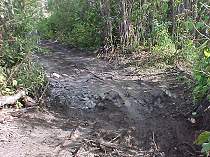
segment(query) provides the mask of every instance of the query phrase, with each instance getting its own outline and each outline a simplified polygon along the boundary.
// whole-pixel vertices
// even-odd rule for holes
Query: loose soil
[[[115,65],[104,60],[98,59],[94,54],[73,48],[69,48],[56,42],[44,41],[42,46],[49,49],[50,53],[34,56],[36,61],[43,65],[48,79],[46,103],[45,107],[36,107],[18,110],[10,109],[2,109],[0,112],[0,157],[99,157],[163,157],[196,157],[200,156],[199,149],[193,143],[200,130],[203,129],[199,122],[194,124],[189,118],[193,109],[191,91],[185,78],[190,78],[183,72],[176,68],[170,68],[162,70],[146,71],[143,73],[137,72],[136,68],[127,64],[123,65]]]

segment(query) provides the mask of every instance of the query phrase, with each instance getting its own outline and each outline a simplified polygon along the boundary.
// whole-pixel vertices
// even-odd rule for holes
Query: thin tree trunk
[[[113,28],[111,18],[110,2],[109,0],[101,0],[100,3],[100,7],[101,13],[104,18],[104,23],[105,23],[103,36],[104,40],[104,45],[106,53],[111,47],[111,52],[114,46],[113,43],[113,36],[112,32]]]
[[[196,23],[198,19],[198,9],[197,2],[198,4],[197,0],[192,0],[192,9],[193,13],[192,17],[193,15],[193,19]],[[193,36],[195,40],[198,36],[198,33],[194,28],[193,32]]]
[[[168,13],[168,18],[171,24],[169,27],[169,31],[172,35],[174,38],[175,34],[175,30],[176,26],[175,18],[176,14],[175,16],[174,0],[169,0],[168,3],[169,8]]]

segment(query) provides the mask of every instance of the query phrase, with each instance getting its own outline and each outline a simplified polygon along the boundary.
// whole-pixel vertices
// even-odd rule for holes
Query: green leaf
[[[210,50],[206,49],[205,48],[204,53],[205,57],[209,58],[210,56]]]
[[[190,31],[192,31],[194,28],[193,22],[189,20],[185,22],[185,27]]]
[[[207,153],[208,154],[210,150],[210,143],[203,143],[201,152],[203,153]]]
[[[198,22],[197,24],[196,22],[196,27],[197,29],[201,29],[205,27],[205,24],[202,22]]]
[[[209,16],[208,15],[204,15],[204,21],[208,21],[209,20]]]
[[[202,133],[198,136],[198,137],[195,142],[196,143],[194,144],[201,145],[206,142],[207,142],[210,136],[210,132],[206,131]]]
[[[210,102],[210,93],[207,97]]]
[[[166,13],[168,10],[168,5],[169,4],[165,3],[162,5],[163,11],[164,12]],[[167,0],[166,1],[167,3]]]

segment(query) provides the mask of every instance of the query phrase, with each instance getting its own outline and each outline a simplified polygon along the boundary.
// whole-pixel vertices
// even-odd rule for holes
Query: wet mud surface
[[[52,156],[87,157],[91,156],[142,157],[195,157],[199,156],[193,143],[197,135],[196,130],[196,126],[189,121],[187,115],[192,109],[190,90],[183,81],[176,81],[183,74],[175,69],[169,69],[160,74],[137,74],[132,67],[116,66],[105,61],[96,58],[93,54],[66,47],[57,43],[49,42],[43,42],[42,46],[50,49],[50,53],[39,55],[35,57],[38,62],[43,65],[49,80],[47,96],[47,108],[43,111],[30,111],[22,114],[18,118],[13,116],[12,121],[0,124],[0,137],[9,137],[4,140],[0,139],[0,156],[15,156]],[[10,131],[7,125],[11,125],[12,129]],[[6,134],[11,133],[11,137]]]

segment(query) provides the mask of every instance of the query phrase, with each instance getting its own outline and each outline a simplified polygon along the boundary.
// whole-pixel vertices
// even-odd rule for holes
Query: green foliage
[[[88,5],[86,0],[66,0],[56,1],[52,0],[49,7],[52,14],[51,15],[48,19],[43,19],[39,25],[39,29],[44,38],[53,38],[72,45],[77,46],[88,48],[97,47],[101,44],[101,36],[100,38],[101,24],[102,20],[99,15],[98,9],[96,5],[92,5],[91,7]]]
[[[195,100],[199,101],[207,97],[209,97],[210,83],[210,51],[209,49],[205,49],[203,54],[200,60],[198,62],[196,67],[195,65],[194,71],[195,77],[197,84],[194,90],[194,92]]]
[[[197,61],[199,53],[199,48],[196,47],[192,40],[188,39],[189,40],[184,40],[182,43],[183,46],[179,53],[180,53],[179,56],[180,54],[179,58],[180,57],[187,61],[188,62],[189,62],[193,65]]]
[[[74,25],[74,29],[72,31],[69,35],[69,36],[66,42],[68,42],[68,39],[70,40],[69,42],[73,44],[74,45],[82,47],[94,47],[94,45],[97,46],[95,45],[100,45],[100,39],[95,35],[95,31],[93,27],[93,26],[86,24],[79,23]]]
[[[2,25],[0,29],[3,37],[3,44],[1,50],[1,66],[3,66],[10,67],[15,65],[22,60],[27,53],[33,51],[34,47],[35,49],[35,44],[37,40],[35,36],[30,36],[29,33],[35,30],[36,22],[37,18],[39,18],[37,14],[33,12],[36,5],[36,0],[30,0],[26,1],[22,0],[16,0],[18,1],[13,1],[6,3],[1,2],[2,9],[1,14],[2,20],[1,18],[2,24]]]
[[[198,137],[195,142],[195,144],[200,145],[202,145],[202,153],[206,153],[207,156],[209,156],[210,150],[210,132],[206,131],[202,133],[198,136]]]
[[[48,18],[43,18],[43,20],[42,18],[38,24],[38,28],[39,32],[41,35],[43,39],[51,39],[55,38],[54,35],[53,30],[54,29],[50,27],[51,25],[50,24],[50,20],[46,19]]]
[[[204,143],[209,141],[210,133],[210,132],[206,131],[202,133],[198,136],[198,137],[195,142],[195,144],[202,145]]]
[[[16,86],[24,87],[29,93],[33,93],[35,91],[39,90],[39,88],[43,86],[43,84],[46,80],[45,81],[45,76],[43,70],[41,66],[35,63],[29,61],[25,63],[24,63],[20,66],[19,70],[16,75],[15,79],[17,80],[17,84]],[[13,80],[13,84],[14,86],[14,82]]]
[[[1,94],[5,95],[9,95],[14,93],[17,89],[22,87],[29,91],[32,96],[34,91],[41,86],[44,82],[42,69],[35,65],[31,63],[31,55],[37,48],[37,42],[39,37],[36,34],[34,35],[36,29],[37,23],[41,15],[39,4],[37,0],[20,0],[10,1],[4,0],[0,2],[0,51],[1,55],[0,60],[0,90]]]
[[[157,21],[154,30],[154,36],[153,34],[154,39],[153,39],[156,44],[155,45],[153,48],[153,52],[157,54],[162,61],[164,61],[169,64],[173,63],[174,58],[177,50],[176,49],[175,45],[172,40],[168,32],[167,27],[163,24],[159,24]]]

